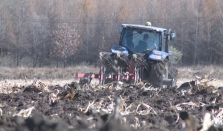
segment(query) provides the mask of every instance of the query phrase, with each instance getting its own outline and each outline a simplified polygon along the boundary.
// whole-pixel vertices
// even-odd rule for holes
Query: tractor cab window
[[[158,33],[154,31],[142,29],[128,28],[126,28],[123,33],[122,35],[122,39],[120,45],[124,46],[130,50],[134,53],[138,53],[143,52],[149,50],[158,50],[160,46],[160,37],[161,39],[160,33]]]

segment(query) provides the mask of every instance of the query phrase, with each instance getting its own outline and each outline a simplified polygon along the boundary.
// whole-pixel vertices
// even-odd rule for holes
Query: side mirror
[[[170,35],[170,40],[174,40],[176,36],[176,33],[175,32],[171,32]]]

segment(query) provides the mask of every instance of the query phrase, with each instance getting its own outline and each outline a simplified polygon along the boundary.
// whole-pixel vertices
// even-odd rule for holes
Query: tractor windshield
[[[150,30],[131,28],[126,28],[123,33],[122,36],[122,38],[120,42],[120,45],[123,46],[127,48],[134,53],[140,53],[149,50],[158,50],[158,49],[160,46],[160,42],[161,34],[158,32]]]

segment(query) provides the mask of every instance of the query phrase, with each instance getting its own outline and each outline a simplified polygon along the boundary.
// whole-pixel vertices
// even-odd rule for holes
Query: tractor
[[[83,78],[87,77],[94,78],[98,78],[102,85],[109,82],[114,81],[119,81],[128,82],[134,84],[136,84],[142,81],[145,81],[149,83],[154,87],[172,87],[176,86],[176,82],[177,70],[173,68],[170,62],[171,53],[169,50],[169,41],[175,39],[176,34],[169,29],[169,30],[162,28],[151,26],[151,22],[146,22],[146,25],[128,24],[122,24],[119,30],[120,32],[120,37],[119,44],[112,47],[110,52],[100,52],[99,56],[101,64],[99,74],[88,73],[86,74],[77,73],[77,78]]]

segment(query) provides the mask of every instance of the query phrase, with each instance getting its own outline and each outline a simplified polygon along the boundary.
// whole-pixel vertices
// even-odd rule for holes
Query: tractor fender
[[[161,61],[165,59],[167,58],[165,57],[169,57],[167,56],[172,55],[166,52],[154,50],[148,55],[148,59],[152,60],[156,60]]]
[[[129,54],[128,53],[128,52],[127,48],[126,48],[122,46],[114,46],[111,48],[111,52],[116,54],[121,53]]]

